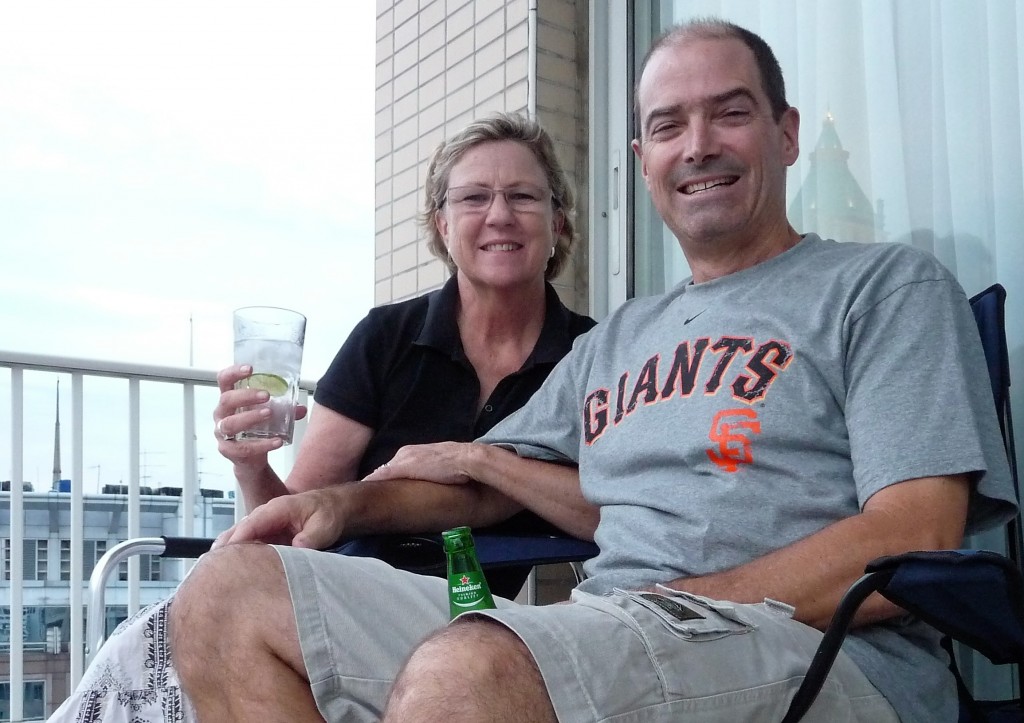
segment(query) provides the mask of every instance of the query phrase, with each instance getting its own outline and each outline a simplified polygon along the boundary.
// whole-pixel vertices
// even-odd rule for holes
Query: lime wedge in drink
[[[248,378],[247,383],[248,388],[262,390],[267,392],[274,397],[286,394],[288,390],[288,382],[283,378],[275,374],[263,373],[254,373]]]

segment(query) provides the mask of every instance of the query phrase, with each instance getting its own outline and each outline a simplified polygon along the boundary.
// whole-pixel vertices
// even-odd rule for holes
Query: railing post
[[[197,442],[195,412],[195,385],[187,382],[183,385],[184,419],[183,439],[184,459],[184,474],[182,499],[183,507],[182,523],[180,533],[184,537],[194,537],[195,517],[195,503],[196,499],[198,470],[197,463]]]
[[[184,474],[181,499],[147,499],[147,505],[181,516],[176,525],[158,532],[188,536],[214,534],[220,529],[198,529],[197,508],[205,515],[215,505],[200,495],[197,427],[210,434],[208,411],[200,410],[199,416],[207,421],[205,428],[196,418],[196,387],[216,388],[216,373],[212,371],[0,351],[0,367],[10,369],[10,447],[12,490],[0,494],[0,506],[10,510],[10,522],[3,520],[4,535],[10,537],[10,582],[0,581],[0,597],[10,597],[10,675],[3,678],[12,685],[9,710],[15,720],[24,717],[25,650],[51,650],[40,641],[26,639],[27,610],[38,605],[67,606],[68,615],[64,630],[69,630],[67,681],[73,690],[82,679],[86,661],[84,553],[95,534],[86,534],[101,516],[108,530],[98,533],[105,540],[126,535],[130,538],[149,533],[141,509],[142,464],[141,455],[141,386],[143,382],[180,384],[184,398]],[[71,377],[69,474],[60,475],[71,482],[65,492],[41,489],[48,479],[37,480],[41,488],[33,493],[24,493],[26,406],[37,407],[26,394],[25,371]],[[128,383],[128,495],[85,494],[85,378],[118,379]],[[48,582],[67,579],[67,588],[25,586],[25,534],[49,540]],[[136,612],[151,591],[140,584],[140,561],[135,557],[129,562],[131,575],[128,586],[118,584],[119,592],[127,595],[110,604],[129,603],[129,612]],[[305,420],[296,424],[295,445],[278,455],[283,475],[290,469],[305,426]],[[49,510],[49,529],[32,523],[34,511]],[[301,381],[302,403],[309,403],[313,384]],[[110,420],[98,413],[89,417],[90,425],[106,425]],[[62,699],[71,690],[49,692],[47,698]],[[236,482],[234,507],[242,513]],[[127,519],[118,517],[127,501]],[[168,591],[175,575],[164,578]],[[219,525],[227,522],[226,514],[215,521]],[[46,672],[47,687],[55,680]],[[228,513],[218,500],[216,510]]]
[[[184,429],[183,433],[184,465],[184,475],[181,504],[180,528],[179,534],[184,537],[195,537],[195,505],[197,500],[198,472],[197,444],[195,408],[195,384],[188,382],[183,385]],[[182,567],[182,579],[194,564],[194,560],[183,560],[179,563]],[[209,532],[204,528],[201,534],[205,536]],[[206,500],[200,500],[204,505]]]
[[[139,378],[129,378],[129,475],[128,498],[128,520],[127,531],[129,540],[140,536],[141,528],[140,522],[141,438],[141,407]],[[133,615],[139,608],[139,556],[134,556],[128,560],[128,616]]]
[[[11,620],[10,643],[10,720],[14,721],[23,719],[24,678],[23,673],[24,645],[23,632],[24,626],[23,591],[24,569],[24,502],[22,484],[24,478],[23,459],[24,445],[23,422],[24,407],[23,384],[23,369],[11,368],[11,413],[12,417],[11,434],[12,468],[11,491],[11,506],[10,569],[11,587],[10,610]]]
[[[83,596],[82,592],[84,547],[84,380],[82,372],[72,372],[72,469],[70,510],[71,528],[71,584],[69,605],[70,625],[70,639],[69,648],[71,689],[75,688],[81,679],[84,667]]]

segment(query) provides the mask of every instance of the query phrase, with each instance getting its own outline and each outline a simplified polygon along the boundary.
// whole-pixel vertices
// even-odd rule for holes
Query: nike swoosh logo
[[[683,324],[685,325],[688,324],[706,311],[706,309],[705,309],[693,316],[688,318],[684,320]]]

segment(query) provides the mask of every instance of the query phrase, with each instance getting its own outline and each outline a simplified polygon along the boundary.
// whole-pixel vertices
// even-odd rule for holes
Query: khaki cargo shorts
[[[662,596],[619,591],[603,597],[575,591],[572,604],[531,607],[496,597],[497,610],[480,613],[508,627],[524,641],[536,659],[561,723],[694,721],[727,723],[781,720],[820,639],[820,632],[791,620],[784,610],[774,606],[721,603],[666,590]],[[328,721],[377,721],[395,677],[414,646],[450,621],[445,580],[399,571],[378,560],[278,547],[288,578],[305,664],[319,709]],[[891,707],[845,654],[841,653],[824,688],[804,721],[899,723]]]

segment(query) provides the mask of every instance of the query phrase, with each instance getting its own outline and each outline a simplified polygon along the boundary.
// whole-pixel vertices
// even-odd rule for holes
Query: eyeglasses
[[[513,211],[524,213],[537,213],[542,211],[551,198],[551,192],[532,185],[525,184],[507,188],[495,189],[482,186],[461,186],[449,188],[442,202],[446,201],[461,212],[470,213],[484,212],[491,207],[496,194],[503,195],[506,203]]]

